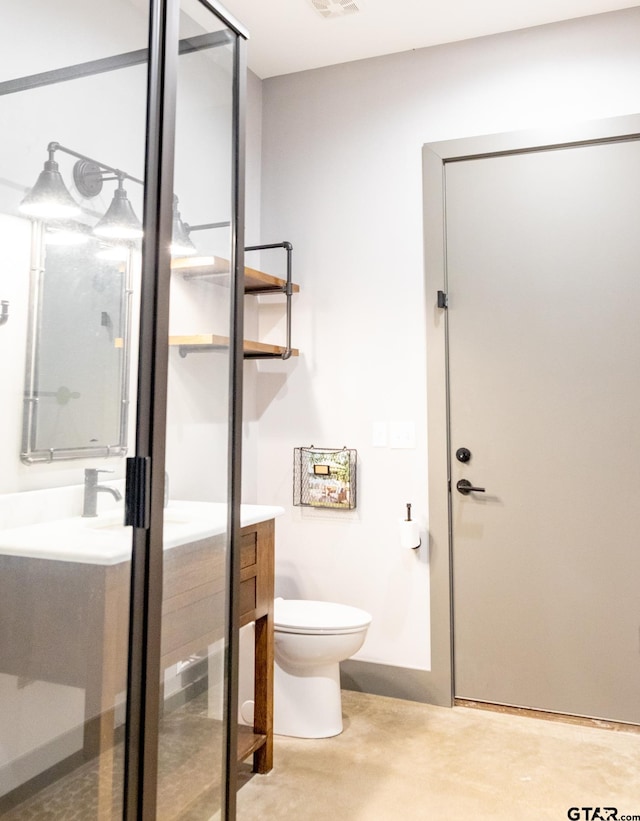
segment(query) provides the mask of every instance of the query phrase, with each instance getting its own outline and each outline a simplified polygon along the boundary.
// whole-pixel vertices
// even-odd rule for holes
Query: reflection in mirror
[[[128,368],[131,250],[119,248],[107,248],[78,224],[73,231],[44,229],[41,223],[33,222],[29,331],[23,422],[22,460],[26,463],[90,457],[123,456],[126,452],[128,397]]]

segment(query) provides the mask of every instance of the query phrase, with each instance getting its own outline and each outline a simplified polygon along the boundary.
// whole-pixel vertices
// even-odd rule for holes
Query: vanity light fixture
[[[64,183],[58,164],[54,159],[55,143],[50,143],[48,147],[49,157],[35,184],[27,193],[19,205],[19,210],[29,216],[45,219],[62,219],[78,215],[81,209],[72,197]]]
[[[81,210],[80,206],[72,197],[65,185],[54,157],[57,151],[64,153],[77,158],[73,171],[74,182],[78,191],[83,197],[90,198],[97,196],[101,192],[104,181],[117,180],[118,184],[111,205],[94,229],[94,233],[98,236],[127,240],[138,239],[142,236],[142,226],[134,212],[123,185],[125,178],[142,185],[142,181],[121,170],[91,158],[52,140],[47,147],[49,156],[34,186],[25,196],[19,206],[20,211],[30,216],[46,220],[51,219],[64,219],[79,214]]]
[[[101,239],[130,242],[143,237],[142,225],[134,211],[124,186],[125,179],[143,186],[143,181],[121,170],[55,142],[49,142],[47,149],[49,157],[35,185],[22,200],[18,210],[29,216],[45,220],[55,219],[60,220],[79,214],[82,208],[73,198],[66,187],[54,156],[57,150],[78,159],[73,168],[73,175],[75,186],[80,195],[86,198],[92,198],[100,194],[105,181],[117,181],[117,186],[109,208],[95,226],[92,232]],[[172,256],[186,256],[196,254],[197,250],[189,237],[189,232],[179,215],[177,197],[174,198]]]
[[[178,197],[174,195],[173,206],[173,223],[172,230],[171,257],[183,257],[192,256],[198,253],[196,247],[190,237],[190,230],[181,219],[181,215],[178,206]]]
[[[143,235],[142,226],[133,209],[123,185],[123,180],[119,175],[118,184],[109,208],[93,229],[93,233],[100,238],[128,240],[140,239]]]
[[[92,233],[101,238],[121,240],[131,240],[140,239],[143,235],[142,225],[134,211],[124,186],[124,179],[143,185],[143,181],[123,171],[64,147],[57,144],[59,149],[79,158],[73,168],[74,183],[79,193],[86,198],[92,198],[101,193],[104,181],[117,181],[117,186],[109,208],[95,226]]]
[[[185,223],[180,220],[181,225],[189,242],[194,250],[187,253],[180,253],[172,254],[172,256],[189,256],[199,252],[189,237],[193,231],[209,230],[213,229],[226,228],[230,227],[230,221],[223,221],[212,223],[207,223],[192,225]],[[208,264],[215,265],[215,257],[206,257]],[[173,237],[176,237],[176,225],[174,221]],[[178,205],[176,201],[174,208]]]

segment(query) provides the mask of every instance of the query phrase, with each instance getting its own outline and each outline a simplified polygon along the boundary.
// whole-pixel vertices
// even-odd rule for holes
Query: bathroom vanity
[[[273,626],[274,572],[274,518],[244,526],[240,535],[240,552],[241,574],[239,602],[239,627],[255,621],[255,663],[254,722],[253,731],[239,724],[238,760],[243,760],[253,753],[254,772],[265,773],[271,770],[273,759],[273,682],[274,650]],[[223,636],[224,624],[220,619],[225,597],[225,579],[224,552],[215,545],[215,536],[186,544],[165,553],[163,623],[162,628],[161,665],[164,669],[212,644]]]
[[[111,767],[109,752],[117,738],[115,706],[125,689],[129,622],[130,534],[112,515],[91,519],[74,518],[0,531],[0,595],[6,616],[0,622],[0,673],[16,676],[24,682],[37,680],[81,688],[85,691],[83,752],[87,760],[100,755],[100,769]],[[225,534],[226,506],[195,502],[171,502],[165,516],[163,603],[161,642],[161,665],[163,670],[207,649],[225,636],[226,567]],[[253,771],[266,774],[273,766],[273,653],[274,518],[285,511],[277,507],[241,506],[239,627],[255,621],[255,715],[253,728],[239,727],[238,760],[253,756]],[[99,780],[110,788],[112,774],[106,771]]]

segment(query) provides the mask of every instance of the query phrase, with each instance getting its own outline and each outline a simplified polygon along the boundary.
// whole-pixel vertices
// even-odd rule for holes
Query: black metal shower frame
[[[150,821],[156,817],[158,748],[161,701],[160,660],[163,554],[163,518],[168,355],[170,264],[169,248],[172,230],[174,149],[178,55],[234,42],[231,256],[231,296],[227,474],[229,493],[226,556],[227,611],[226,616],[224,759],[223,763],[222,820],[233,821],[236,815],[238,638],[240,562],[239,548],[241,472],[244,258],[244,197],[246,65],[246,30],[215,0],[197,0],[225,25],[228,30],[179,41],[180,0],[150,0],[148,48],[0,83],[1,96],[148,62],[141,293],[135,456],[127,459],[126,523],[132,526],[132,553],[123,818]]]

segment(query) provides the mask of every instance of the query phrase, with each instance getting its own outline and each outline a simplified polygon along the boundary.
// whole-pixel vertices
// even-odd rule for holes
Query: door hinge
[[[441,290],[437,290],[437,307],[441,309],[448,309],[448,297],[447,293]]]
[[[126,461],[125,514],[124,525],[139,528],[148,528],[150,520],[150,471],[151,461],[150,457],[129,457]]]

